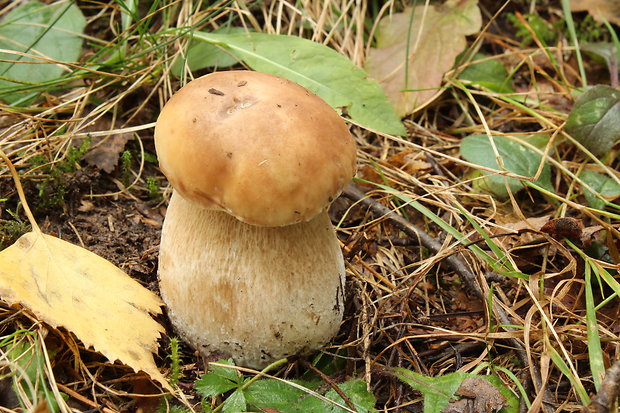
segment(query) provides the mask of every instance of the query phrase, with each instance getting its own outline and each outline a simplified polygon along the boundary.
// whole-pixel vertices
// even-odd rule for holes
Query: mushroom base
[[[261,368],[278,359],[298,354],[307,354],[321,347],[337,333],[343,316],[345,271],[342,254],[331,222],[326,212],[307,222],[283,227],[260,227],[242,223],[224,212],[205,209],[174,192],[163,225],[159,261],[159,278],[162,297],[167,305],[169,316],[179,335],[208,359],[232,357],[238,365],[256,368]]]

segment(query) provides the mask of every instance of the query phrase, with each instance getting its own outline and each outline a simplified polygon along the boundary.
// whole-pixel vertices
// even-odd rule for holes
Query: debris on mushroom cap
[[[164,107],[156,123],[155,142],[161,168],[176,190],[185,198],[208,207],[223,209],[240,220],[251,224],[265,226],[281,226],[309,220],[325,209],[351,179],[355,171],[355,145],[346,125],[337,113],[324,101],[298,84],[277,76],[251,71],[230,71],[212,73],[192,81],[175,93]]]

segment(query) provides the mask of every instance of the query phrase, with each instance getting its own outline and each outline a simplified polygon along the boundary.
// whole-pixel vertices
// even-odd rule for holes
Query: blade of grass
[[[559,370],[566,376],[573,386],[574,389],[582,404],[585,405],[589,404],[590,400],[587,392],[584,387],[579,378],[574,375],[569,367],[564,361],[561,355],[557,351],[551,344],[549,340],[549,337],[545,335],[545,343],[546,349],[550,356],[552,361]]]
[[[590,366],[596,390],[600,389],[601,382],[605,374],[605,370],[597,320],[592,286],[591,274],[595,269],[588,260],[585,263],[585,291],[586,313],[586,319],[588,351]]]
[[[574,47],[579,69],[579,71],[583,87],[587,87],[587,80],[584,66],[580,50],[574,22],[572,18],[572,14],[570,8],[570,0],[561,0],[564,16],[571,40]]]

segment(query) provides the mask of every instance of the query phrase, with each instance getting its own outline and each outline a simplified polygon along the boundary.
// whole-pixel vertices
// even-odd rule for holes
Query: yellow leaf
[[[399,116],[404,116],[411,113],[431,99],[438,93],[444,74],[453,67],[456,56],[465,49],[466,41],[465,36],[476,33],[481,28],[481,15],[476,0],[450,0],[441,6],[428,6],[423,5],[384,17],[380,22],[376,48],[370,49],[365,68],[372,77],[380,83]]]
[[[157,347],[157,339],[164,330],[162,326],[150,317],[149,313],[160,313],[162,304],[159,298],[108,261],[89,251],[54,237],[34,231],[24,235],[14,244],[0,253],[0,295],[10,304],[19,303],[28,308],[40,319],[54,327],[62,326],[72,332],[87,346],[92,346],[112,361],[119,360],[137,371],[142,370],[170,390],[167,381],[155,364],[152,353]]]

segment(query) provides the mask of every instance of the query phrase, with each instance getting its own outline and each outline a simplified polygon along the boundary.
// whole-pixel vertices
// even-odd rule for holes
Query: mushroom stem
[[[232,357],[238,365],[260,368],[278,359],[315,350],[323,345],[337,333],[343,315],[345,270],[342,254],[334,229],[326,211],[307,222],[281,227],[258,227],[241,222],[224,212],[205,209],[196,203],[186,200],[174,190],[163,225],[159,262],[159,274],[161,294],[168,307],[171,320],[181,336],[203,354],[212,359]]]

